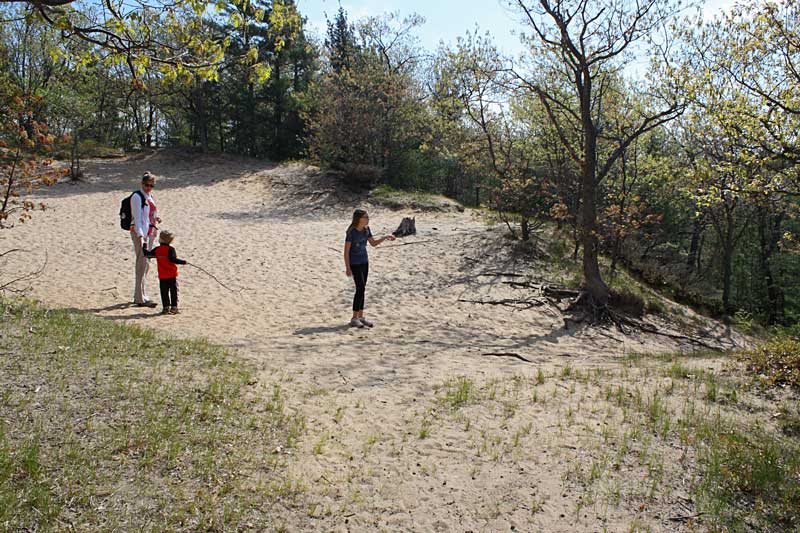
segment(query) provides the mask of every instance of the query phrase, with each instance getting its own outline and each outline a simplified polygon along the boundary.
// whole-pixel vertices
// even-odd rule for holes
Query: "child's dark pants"
[[[177,278],[171,278],[167,279],[159,279],[162,305],[166,309],[178,306],[178,295]]]
[[[368,274],[368,264],[360,264],[358,265],[351,265],[351,270],[356,287],[356,291],[353,302],[353,311],[355,312],[364,310],[365,290]]]

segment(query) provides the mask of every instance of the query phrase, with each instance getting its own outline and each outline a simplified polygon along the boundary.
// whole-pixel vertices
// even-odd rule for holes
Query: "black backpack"
[[[138,194],[141,198],[142,210],[146,204],[146,199],[141,191],[135,191],[122,200],[119,212],[120,222],[120,226],[124,231],[129,231],[133,223],[133,219],[131,205],[131,200],[134,194]]]

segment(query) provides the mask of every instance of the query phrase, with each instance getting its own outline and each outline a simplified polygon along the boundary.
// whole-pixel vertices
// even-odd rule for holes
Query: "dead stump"
[[[403,237],[416,234],[415,218],[404,217],[399,226],[392,234],[396,237]]]

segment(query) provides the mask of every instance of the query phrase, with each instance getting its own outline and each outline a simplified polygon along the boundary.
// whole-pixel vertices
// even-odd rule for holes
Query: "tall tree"
[[[352,24],[348,21],[346,11],[340,6],[333,21],[327,20],[327,29],[325,43],[328,53],[330,66],[334,72],[339,73],[344,70],[352,69],[354,61],[358,52],[358,45],[356,41],[355,30]]]
[[[684,104],[669,87],[650,87],[649,105],[632,111],[632,125],[624,132],[615,149],[606,154],[598,152],[598,141],[603,131],[602,116],[607,103],[610,77],[631,61],[632,48],[654,34],[675,14],[673,0],[604,0],[593,2],[582,0],[515,0],[514,4],[533,33],[535,71],[527,75],[513,70],[520,84],[539,98],[565,147],[581,171],[581,201],[580,226],[583,249],[583,273],[584,291],[577,303],[589,303],[592,309],[603,308],[608,301],[609,289],[599,270],[598,207],[598,187],[629,146],[641,135],[670,121],[682,112]],[[571,139],[570,131],[580,132],[581,142],[578,146]],[[669,75],[677,75],[668,62],[664,66]],[[561,96],[567,89],[573,98],[567,100]]]

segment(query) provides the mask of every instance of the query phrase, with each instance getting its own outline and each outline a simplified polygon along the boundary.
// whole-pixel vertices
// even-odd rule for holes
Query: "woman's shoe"
[[[362,328],[365,326],[364,325],[359,318],[353,318],[349,323],[350,327]]]
[[[171,307],[170,312],[170,314],[176,315],[181,313],[177,307]]]
[[[369,321],[365,318],[364,317],[360,317],[359,319],[362,324],[367,327],[371,328],[375,325],[373,323]]]

